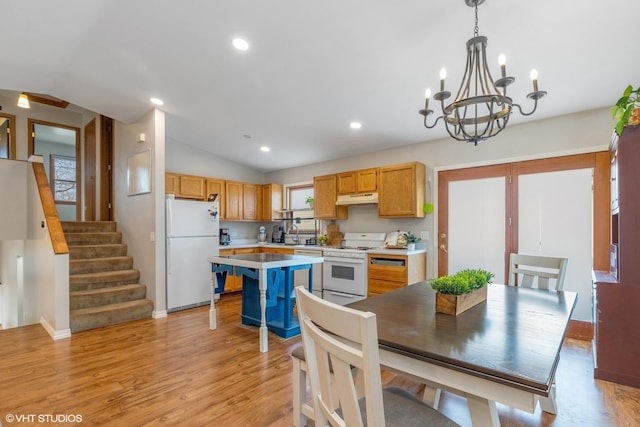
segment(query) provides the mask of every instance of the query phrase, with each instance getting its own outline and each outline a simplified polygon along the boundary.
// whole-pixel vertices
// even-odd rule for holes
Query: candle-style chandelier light
[[[435,127],[440,119],[444,121],[447,131],[451,137],[459,141],[464,141],[477,144],[499,133],[505,128],[514,107],[518,109],[523,116],[529,116],[536,111],[538,100],[546,95],[545,91],[538,90],[536,70],[532,70],[530,76],[533,82],[533,91],[526,96],[534,101],[533,109],[527,113],[507,95],[507,87],[514,82],[516,78],[506,76],[505,56],[500,54],[498,62],[501,68],[501,78],[494,81],[487,66],[486,55],[487,37],[478,35],[478,7],[486,0],[464,0],[467,5],[475,8],[475,23],[474,36],[466,42],[467,52],[466,69],[459,89],[454,101],[445,106],[445,101],[451,96],[451,92],[445,90],[446,71],[444,67],[440,72],[440,91],[433,94],[433,98],[441,103],[442,115],[436,118],[432,125],[427,124],[428,116],[434,112],[428,108],[432,90],[427,89],[425,93],[425,108],[418,111],[424,118],[424,126],[429,129]]]

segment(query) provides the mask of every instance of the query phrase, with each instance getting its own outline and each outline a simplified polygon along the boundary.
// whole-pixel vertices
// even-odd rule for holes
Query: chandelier
[[[424,118],[424,126],[429,129],[434,128],[440,119],[444,121],[446,129],[450,136],[456,140],[469,142],[475,145],[501,132],[507,125],[510,116],[515,106],[522,116],[529,116],[535,112],[538,100],[546,95],[545,91],[538,90],[536,70],[532,70],[530,75],[533,85],[533,91],[526,96],[534,101],[533,109],[527,113],[507,95],[507,87],[515,81],[514,77],[506,76],[505,56],[500,54],[498,61],[501,69],[501,78],[494,81],[487,66],[486,55],[487,37],[478,35],[478,7],[486,0],[464,0],[467,5],[475,8],[475,23],[474,36],[466,42],[467,57],[465,72],[459,89],[454,101],[446,106],[445,101],[451,96],[451,92],[445,90],[446,71],[444,67],[440,72],[440,91],[433,94],[433,98],[441,103],[442,115],[436,118],[432,125],[427,124],[427,119],[434,111],[428,108],[432,90],[427,89],[425,93],[425,108],[418,111]]]

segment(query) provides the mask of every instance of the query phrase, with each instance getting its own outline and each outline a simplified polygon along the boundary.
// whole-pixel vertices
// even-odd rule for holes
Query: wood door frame
[[[9,128],[8,147],[8,159],[16,159],[16,116],[11,114],[5,113],[0,111],[0,116],[9,120],[9,125],[8,130]]]
[[[518,179],[520,175],[578,169],[593,168],[593,269],[608,269],[608,251],[610,223],[609,200],[610,196],[609,173],[609,152],[596,152],[491,165],[438,171],[438,207],[437,252],[438,276],[446,275],[448,271],[448,255],[440,246],[444,244],[448,249],[448,184],[453,181],[488,178],[502,176],[506,177],[505,202],[505,278],[508,274],[508,257],[510,252],[518,252]],[[443,232],[446,237],[441,237]]]
[[[34,125],[38,124],[46,126],[63,128],[75,131],[76,137],[75,145],[76,167],[76,220],[80,220],[82,218],[81,213],[82,199],[82,183],[81,179],[82,175],[81,140],[81,128],[59,123],[45,121],[31,118],[28,118],[28,157],[34,154],[34,146],[35,138]]]
[[[100,191],[100,220],[105,221],[115,221],[115,201],[113,177],[114,152],[113,141],[113,119],[100,115]]]
[[[82,218],[85,221],[95,221],[96,217],[96,159],[97,127],[96,119],[94,118],[84,125],[84,178],[85,182],[83,198],[84,214]]]

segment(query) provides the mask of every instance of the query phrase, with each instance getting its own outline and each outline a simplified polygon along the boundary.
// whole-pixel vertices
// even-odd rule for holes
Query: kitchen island
[[[223,256],[212,256],[208,258],[212,271],[211,281],[212,293],[210,313],[210,329],[216,330],[216,323],[215,294],[223,292],[227,274],[243,275],[242,306],[242,323],[250,325],[259,325],[259,332],[260,352],[268,352],[268,329],[272,330],[279,335],[286,338],[300,333],[299,326],[297,319],[293,314],[293,272],[296,270],[309,269],[309,291],[312,291],[312,274],[313,264],[323,263],[323,258],[315,256],[290,255],[271,253],[252,254]],[[270,308],[271,316],[267,320],[267,308]]]

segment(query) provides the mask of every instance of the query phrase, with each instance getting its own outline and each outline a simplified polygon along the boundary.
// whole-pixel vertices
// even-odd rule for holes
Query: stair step
[[[116,324],[130,321],[150,318],[153,308],[153,302],[147,299],[137,300],[86,308],[76,309],[70,311],[70,329],[72,333]]]
[[[116,222],[112,221],[61,221],[61,225],[64,233],[100,232],[116,232]]]
[[[80,291],[70,292],[70,309],[75,310],[85,308],[130,301],[144,299],[146,298],[146,286],[139,284],[124,285]]]
[[[65,233],[65,237],[67,244],[76,246],[83,245],[112,244],[117,244],[121,243],[122,237],[122,232],[109,232],[73,233]]]
[[[69,245],[69,260],[97,258],[107,257],[126,256],[127,254],[127,245],[123,244],[100,244],[96,245],[79,245],[75,246]]]
[[[69,288],[70,292],[94,289],[138,283],[140,278],[140,271],[133,269],[128,270],[112,271],[93,273],[74,274],[69,276]]]
[[[118,257],[100,258],[73,260],[69,260],[69,274],[71,275],[87,273],[102,272],[120,270],[130,270],[133,266],[133,258],[130,256],[120,256]]]

